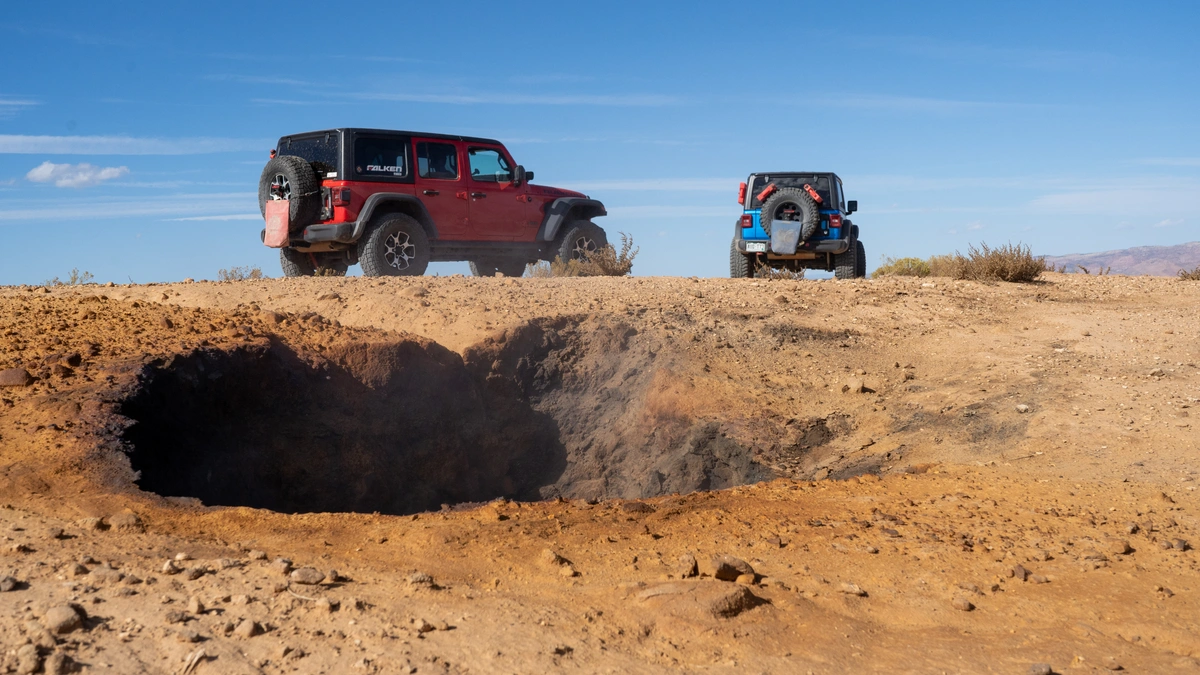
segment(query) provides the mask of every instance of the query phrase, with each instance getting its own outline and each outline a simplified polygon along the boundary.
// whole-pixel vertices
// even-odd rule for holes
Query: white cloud
[[[17,98],[0,96],[0,119],[7,119],[12,117],[26,108],[39,105],[38,101],[30,99]]]
[[[1185,221],[1182,219],[1165,219],[1158,222],[1152,226],[1156,228],[1171,227],[1183,224]]]
[[[274,141],[226,138],[143,138],[123,136],[62,136],[0,135],[0,154],[62,154],[85,155],[183,155],[261,150],[273,147]]]
[[[361,100],[388,101],[466,105],[483,104],[516,105],[569,105],[602,106],[653,107],[678,104],[682,102],[678,97],[654,94],[615,94],[611,95],[599,94],[568,94],[564,95],[542,94],[521,94],[487,93],[482,92],[461,94],[409,93],[367,93],[353,96]]]
[[[1193,167],[1200,167],[1200,157],[1159,157],[1155,158],[1147,158],[1138,160],[1139,164],[1158,166]]]
[[[860,109],[933,114],[949,114],[992,109],[1037,109],[1051,107],[1045,104],[958,100],[921,97],[865,94],[848,94],[808,99],[806,103],[819,105],[823,107],[840,107]]]
[[[90,199],[60,199],[51,204],[33,200],[23,203],[11,200],[5,203],[7,208],[0,210],[0,223],[79,219],[98,220],[137,217],[158,217],[165,220],[169,218],[237,213],[247,213],[257,207],[257,193],[205,193],[187,192],[149,197],[132,200],[127,197],[98,197]]]
[[[125,166],[117,167],[99,167],[84,163],[74,165],[70,164],[57,164],[46,161],[28,172],[25,177],[31,182],[53,182],[56,186],[75,188],[94,186],[104,181],[121,177],[129,173],[129,169]]]

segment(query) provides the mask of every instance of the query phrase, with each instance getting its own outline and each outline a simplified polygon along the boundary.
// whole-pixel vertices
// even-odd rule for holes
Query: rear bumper
[[[354,243],[357,223],[353,222],[342,223],[310,225],[303,230],[303,237],[304,241],[311,244],[322,243],[343,243],[347,244]]]
[[[807,252],[837,255],[846,252],[851,247],[851,242],[849,238],[842,239],[829,239],[805,242],[797,247],[797,253],[803,252]],[[747,241],[743,239],[736,240],[736,248],[742,253],[747,253],[746,247]],[[765,243],[769,246],[769,241],[755,242],[753,243]]]

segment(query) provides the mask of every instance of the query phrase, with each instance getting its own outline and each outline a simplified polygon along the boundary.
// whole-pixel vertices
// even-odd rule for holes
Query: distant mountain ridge
[[[1191,242],[1172,246],[1148,246],[1094,253],[1072,254],[1061,256],[1045,256],[1046,264],[1055,268],[1065,265],[1067,272],[1083,271],[1078,267],[1086,268],[1093,274],[1111,267],[1111,274],[1133,275],[1176,276],[1180,270],[1193,270],[1200,266],[1200,242]]]

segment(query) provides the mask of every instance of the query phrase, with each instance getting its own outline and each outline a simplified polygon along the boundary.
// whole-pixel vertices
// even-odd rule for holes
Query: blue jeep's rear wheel
[[[742,253],[738,250],[736,240],[731,242],[730,259],[730,278],[753,278],[753,268],[750,262],[750,257]]]

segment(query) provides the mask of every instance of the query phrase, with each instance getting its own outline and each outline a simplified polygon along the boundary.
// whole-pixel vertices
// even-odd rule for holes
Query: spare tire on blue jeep
[[[796,221],[802,223],[800,241],[806,241],[812,238],[820,225],[821,213],[818,204],[803,188],[774,188],[762,205],[760,219],[763,228],[767,235],[771,236],[771,223],[775,220]]]

